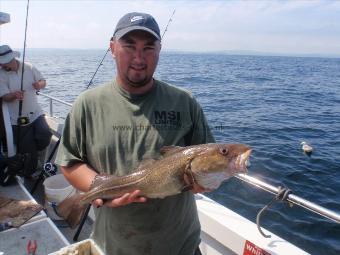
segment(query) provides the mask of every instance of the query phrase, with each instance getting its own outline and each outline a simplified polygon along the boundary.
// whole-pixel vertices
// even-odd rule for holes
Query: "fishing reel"
[[[57,167],[56,165],[51,163],[52,162],[48,162],[44,164],[43,167],[43,171],[45,176],[49,177],[55,175],[56,175],[57,171]]]
[[[24,116],[22,116],[17,119],[17,124],[21,126],[29,124],[29,118]]]

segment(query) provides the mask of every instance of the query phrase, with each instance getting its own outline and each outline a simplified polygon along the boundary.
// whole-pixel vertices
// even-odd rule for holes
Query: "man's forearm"
[[[8,102],[12,101],[16,99],[15,95],[13,93],[9,93],[2,96],[3,101]]]
[[[69,182],[71,184],[77,189],[81,191],[88,191],[94,179],[94,178],[97,174],[95,171],[86,164],[82,163],[78,163],[70,167],[67,167],[61,166],[61,170],[65,177]]]
[[[8,102],[10,102],[16,100],[16,99],[21,100],[23,99],[23,91],[13,91],[15,92],[11,92],[6,94],[2,96],[3,101]]]

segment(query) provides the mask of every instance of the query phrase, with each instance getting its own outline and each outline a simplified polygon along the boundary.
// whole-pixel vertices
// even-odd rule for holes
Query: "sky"
[[[66,1],[58,0],[30,0],[27,33],[27,48],[53,48],[104,49],[108,47],[109,39],[119,18],[128,12],[138,11],[152,14],[158,22],[162,33],[165,29],[174,10],[174,14],[163,39],[163,49],[168,50],[195,51],[203,52],[216,51],[249,51],[288,54],[316,54],[332,56],[340,56],[340,1],[316,0],[277,1],[273,0],[251,1],[188,1],[171,0],[167,1],[118,1],[114,0],[80,1],[72,0]],[[0,0],[0,11],[11,14],[11,22],[0,27],[0,44],[8,44],[14,48],[23,49],[27,0]]]

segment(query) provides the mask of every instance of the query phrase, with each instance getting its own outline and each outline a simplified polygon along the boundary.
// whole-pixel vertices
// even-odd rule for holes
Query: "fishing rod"
[[[107,54],[110,50],[110,46],[106,51],[105,54],[99,64],[91,79],[88,84],[86,90],[92,85],[93,80],[99,69],[103,64],[102,64]]]
[[[26,17],[25,30],[24,37],[23,56],[22,64],[21,81],[21,85],[20,89],[23,93],[23,86],[24,70],[25,58],[26,46],[27,30],[28,22],[29,4],[30,0],[27,0]],[[23,100],[20,100],[19,103],[19,111],[17,123],[19,127],[18,128],[18,132],[19,134],[20,126],[23,125],[27,124],[29,123],[29,119],[26,117],[22,117],[22,114]],[[17,153],[19,149],[19,135],[18,133],[17,140]]]
[[[307,200],[295,195],[290,191],[289,193],[284,200],[286,200],[291,203],[297,205],[315,213],[320,215],[333,221],[337,223],[340,223],[340,215],[337,213]],[[261,189],[277,196],[284,190],[288,190],[286,189],[282,189],[281,187],[277,187],[273,186],[254,177],[244,174],[239,174],[235,176],[237,178]]]

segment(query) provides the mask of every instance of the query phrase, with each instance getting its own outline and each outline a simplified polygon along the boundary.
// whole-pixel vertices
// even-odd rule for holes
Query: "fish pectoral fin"
[[[187,190],[192,190],[194,187],[195,179],[194,181],[193,173],[191,171],[190,164],[190,160],[189,162],[186,166],[184,170],[183,177],[184,186],[183,187],[181,191],[182,192],[189,191]]]
[[[184,147],[179,146],[175,146],[171,145],[173,146],[163,146],[160,150],[160,152],[163,157],[167,157],[181,151],[187,149]]]
[[[192,189],[194,185],[195,181],[193,174],[190,168],[190,164],[187,164],[187,165],[184,171],[184,175],[183,178],[186,185],[185,185],[184,189]]]

